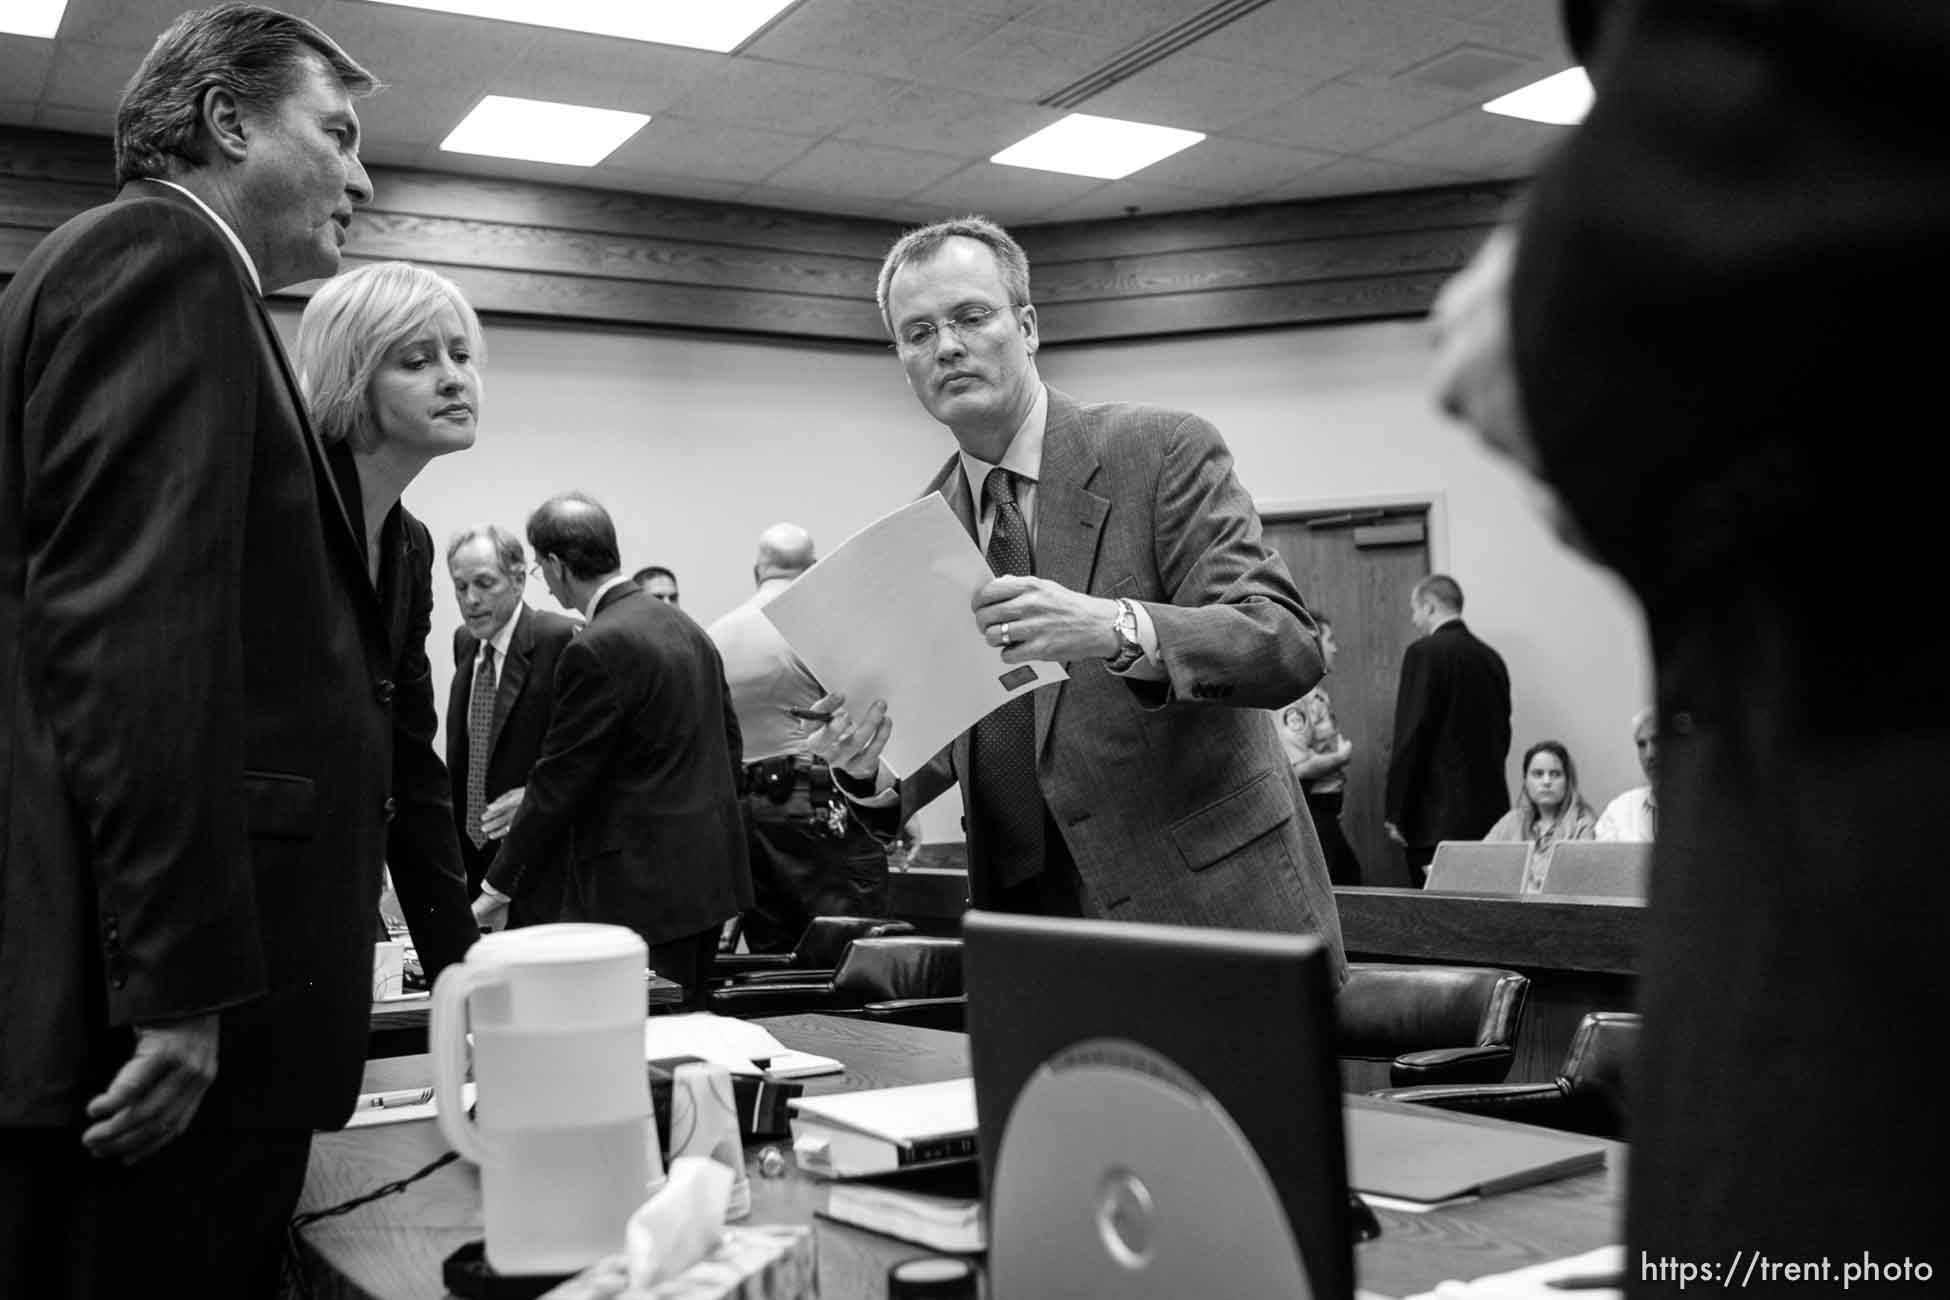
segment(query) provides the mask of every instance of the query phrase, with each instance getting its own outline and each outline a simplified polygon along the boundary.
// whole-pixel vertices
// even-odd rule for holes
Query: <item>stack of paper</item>
[[[954,1253],[980,1252],[987,1247],[979,1190],[978,1166],[972,1161],[905,1171],[875,1179],[833,1182],[824,1216],[908,1241],[939,1251]]]
[[[761,1026],[748,1021],[702,1012],[685,1015],[651,1016],[645,1021],[645,1060],[652,1061],[686,1057],[722,1064],[734,1073],[796,1078],[844,1072],[844,1064],[837,1059],[789,1049]]]

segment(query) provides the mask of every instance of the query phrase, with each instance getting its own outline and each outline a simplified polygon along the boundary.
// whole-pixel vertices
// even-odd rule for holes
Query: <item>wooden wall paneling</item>
[[[479,297],[482,311],[610,324],[705,329],[883,345],[872,294],[880,260],[901,229],[893,222],[374,166],[375,204],[356,217],[347,254],[356,259],[401,258],[440,266]],[[1508,208],[1517,186],[1494,184],[1017,229],[1036,270],[1047,341],[1053,344],[1420,314]],[[0,278],[11,274],[40,235],[112,193],[112,149],[105,139],[0,127]]]

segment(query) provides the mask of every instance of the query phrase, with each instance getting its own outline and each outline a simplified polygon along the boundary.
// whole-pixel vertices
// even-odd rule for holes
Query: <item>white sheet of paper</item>
[[[1011,698],[1068,677],[1060,663],[1038,661],[1010,666],[979,629],[971,609],[972,598],[994,576],[984,558],[939,492],[902,507],[856,533],[762,609],[827,690],[843,691],[855,716],[875,699],[885,699],[894,726],[882,758],[897,777],[906,777],[981,718]]]

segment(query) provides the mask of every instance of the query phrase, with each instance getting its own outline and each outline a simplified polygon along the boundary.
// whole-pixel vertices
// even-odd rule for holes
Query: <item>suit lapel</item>
[[[501,736],[506,722],[529,674],[533,645],[532,611],[524,606],[517,617],[516,625],[511,636],[506,661],[502,667],[493,709],[488,748],[490,757]]]
[[[1074,401],[1050,388],[1041,464],[1037,485],[1034,553],[1036,575],[1078,592],[1088,592],[1110,500],[1087,490],[1101,464],[1087,437]],[[1034,692],[1036,753],[1042,754],[1064,686]]]

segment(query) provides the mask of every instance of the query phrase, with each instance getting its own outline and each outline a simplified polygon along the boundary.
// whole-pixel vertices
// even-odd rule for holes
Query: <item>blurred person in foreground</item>
[[[1950,172],[1941,165],[1946,116],[1937,83],[1950,57],[1950,6],[1621,0],[1568,6],[1572,44],[1597,88],[1594,109],[1528,192],[1521,225],[1497,234],[1435,308],[1439,400],[1553,490],[1560,529],[1629,584],[1643,605],[1657,674],[1660,816],[1638,993],[1646,1025],[1631,1103],[1626,1288],[1634,1297],[1679,1293],[1669,1260],[1794,1259],[1876,1267],[1873,1281],[1942,1286],[1942,1224],[1950,1220],[1950,1130],[1930,1089],[1913,1086],[1917,1049],[1950,1004],[1950,891],[1937,798],[1950,783],[1950,632],[1912,617],[1837,629],[1833,593],[1864,610],[1912,608],[1920,571],[1900,558],[1938,554],[1935,476],[1905,472],[1906,437],[1940,408],[1941,331],[1897,327],[1912,306],[1950,298]],[[1876,525],[1811,529],[1840,503],[1874,503]],[[1748,1293],[1795,1295],[1778,1278]],[[1847,708],[1822,707],[1845,684]]]

